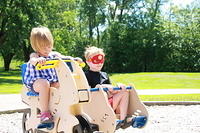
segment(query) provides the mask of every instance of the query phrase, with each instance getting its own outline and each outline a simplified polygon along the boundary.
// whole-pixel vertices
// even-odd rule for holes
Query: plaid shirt
[[[27,87],[27,88],[32,89],[33,89],[33,83],[38,79],[45,79],[49,81],[50,83],[57,82],[58,82],[58,78],[56,72],[54,68],[44,69],[40,70],[36,70],[34,65],[33,65],[28,62],[27,65],[24,75],[23,79],[24,83]],[[49,59],[54,59],[55,57],[55,55],[51,55],[47,57],[44,57],[48,60]]]

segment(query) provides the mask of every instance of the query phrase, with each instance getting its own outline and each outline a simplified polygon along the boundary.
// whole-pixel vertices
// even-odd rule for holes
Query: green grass
[[[200,89],[200,73],[132,73],[128,74],[112,74],[110,77],[112,82],[115,84],[118,82],[121,82],[126,84],[130,83],[134,83],[136,87],[136,89],[170,89],[180,89],[178,88],[185,89],[183,88],[192,89]],[[21,81],[20,71],[18,70],[19,71],[14,71],[6,72],[0,71],[0,94],[6,94],[19,93],[21,89],[22,86]],[[175,95],[141,95],[140,98],[144,101],[169,101],[167,100],[174,101],[200,101],[200,94],[177,94]]]
[[[4,69],[3,67],[4,65],[2,57],[0,55],[0,94],[9,94],[18,93],[20,92],[22,87],[21,80],[21,74],[19,68],[20,70],[19,66],[21,66],[22,62],[23,61],[12,60],[11,65],[10,63],[10,67],[11,71],[7,72],[3,71]]]
[[[157,72],[153,72],[151,73],[131,73],[115,74],[111,74],[110,78],[111,78],[112,83],[116,84],[116,83],[120,82],[128,85],[129,84],[134,84],[137,89],[200,89],[200,73],[187,73],[169,72],[161,72],[163,73]]]
[[[139,96],[142,101],[200,101],[200,94],[176,94],[172,95],[141,95]]]
[[[126,85],[133,84],[135,85],[136,89],[200,89],[200,73],[183,73],[163,72],[161,73],[157,72],[153,72],[151,73],[126,73],[120,74],[118,73],[114,74],[110,74],[110,78],[113,84],[115,85],[120,82],[126,84]],[[11,64],[11,67],[12,71],[6,72],[3,71],[3,66],[2,59],[0,56],[0,94],[7,94],[20,93],[22,87],[21,78],[19,67],[22,63],[23,62],[13,60]],[[140,95],[141,100],[146,101],[200,101],[200,94],[178,94],[174,95]]]
[[[21,80],[20,71],[14,71],[6,72],[0,71],[0,94],[8,94],[19,93],[22,87]]]
[[[23,65],[23,61],[20,61],[13,59],[10,64],[10,69],[13,70],[19,70],[19,68],[21,65],[22,63]],[[2,56],[0,56],[0,71],[4,70],[4,64]]]

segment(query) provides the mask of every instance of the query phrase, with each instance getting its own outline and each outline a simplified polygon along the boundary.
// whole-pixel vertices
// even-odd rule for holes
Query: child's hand
[[[119,92],[121,90],[113,90],[113,86],[109,84],[106,84],[104,88],[108,88],[108,92],[112,95],[113,95]]]
[[[39,57],[38,59],[37,57],[37,63],[44,65],[46,61],[47,60],[43,57]]]
[[[66,58],[70,60],[74,60],[75,59],[71,56],[65,56],[62,58]]]
[[[108,88],[109,93],[110,92],[113,92],[114,90],[113,91],[113,86],[108,84],[107,85],[106,84],[104,88]]]
[[[113,86],[109,84],[101,84],[103,85],[98,84],[94,87],[97,88],[108,88],[107,95],[108,93],[108,97],[114,96],[112,95],[116,93],[117,92],[113,90]]]
[[[126,86],[124,85],[125,84],[119,83],[116,85],[120,88],[121,88],[122,91],[127,91]]]
[[[97,88],[108,88],[109,93],[110,92],[113,91],[113,86],[109,84],[101,84],[103,85],[98,84],[94,87]]]
[[[73,59],[79,63],[83,63],[83,61],[80,57],[76,57]]]

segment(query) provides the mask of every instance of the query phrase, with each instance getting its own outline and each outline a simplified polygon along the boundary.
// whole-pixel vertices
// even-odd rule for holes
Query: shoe
[[[145,127],[145,125],[147,122],[147,117],[145,116],[137,116],[133,119],[132,126],[134,128],[142,128],[144,125]]]
[[[120,128],[124,125],[124,120],[117,120],[116,123],[116,130]]]
[[[52,123],[53,122],[53,118],[50,112],[48,111],[46,112],[42,112],[40,116],[40,119],[41,123]]]
[[[122,126],[121,127],[122,129],[126,129],[126,128],[131,126],[133,122],[133,120],[134,120],[136,116],[128,115],[130,116],[127,116],[124,120],[124,122]]]
[[[37,127],[37,129],[42,129],[47,128],[45,129],[52,130],[54,127],[54,122],[50,123],[40,123]],[[38,131],[38,133],[39,133],[39,132]]]

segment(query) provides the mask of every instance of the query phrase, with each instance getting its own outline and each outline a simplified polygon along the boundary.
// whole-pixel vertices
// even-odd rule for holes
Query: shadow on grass
[[[12,79],[0,78],[0,85],[5,84],[22,84],[22,80],[20,79]]]
[[[21,76],[21,71],[20,70],[8,71],[4,71],[0,70],[0,76]]]

